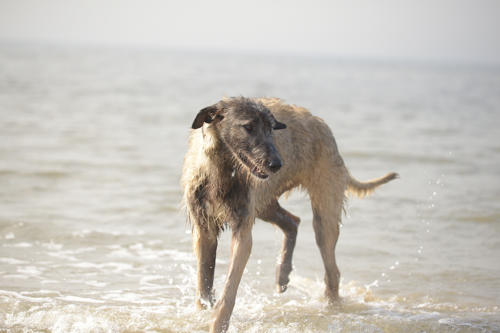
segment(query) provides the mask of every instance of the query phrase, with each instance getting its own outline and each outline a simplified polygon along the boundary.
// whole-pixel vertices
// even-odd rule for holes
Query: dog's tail
[[[378,187],[395,179],[399,178],[399,174],[392,172],[382,177],[370,180],[371,181],[362,182],[358,181],[349,174],[347,175],[349,176],[348,180],[347,189],[352,193],[356,195],[361,198],[371,193]]]

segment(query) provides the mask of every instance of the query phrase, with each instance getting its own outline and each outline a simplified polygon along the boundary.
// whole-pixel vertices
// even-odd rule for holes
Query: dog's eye
[[[250,124],[245,124],[247,125],[243,125],[243,126],[248,133],[251,133],[253,130],[253,126]]]

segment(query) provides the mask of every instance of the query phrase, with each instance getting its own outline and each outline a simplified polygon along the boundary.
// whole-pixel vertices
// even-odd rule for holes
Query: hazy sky
[[[311,0],[307,1],[293,0],[246,0],[187,0],[183,1],[149,0],[0,0],[0,40],[19,41],[41,41],[83,43],[124,44],[217,49],[244,51],[317,54],[329,54],[340,56],[407,58],[456,62],[500,63],[500,0]]]

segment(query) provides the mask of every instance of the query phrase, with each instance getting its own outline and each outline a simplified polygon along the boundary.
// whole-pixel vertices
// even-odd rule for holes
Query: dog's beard
[[[270,176],[269,175],[265,170],[265,169],[261,167],[256,163],[255,163],[243,153],[239,151],[236,155],[241,165],[249,171],[254,176],[262,180],[266,179]]]

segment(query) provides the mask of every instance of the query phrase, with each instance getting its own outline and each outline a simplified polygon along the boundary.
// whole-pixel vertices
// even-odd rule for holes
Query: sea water
[[[181,207],[180,175],[190,127],[197,111],[225,96],[274,96],[308,108],[330,125],[349,170],[362,181],[396,170],[402,178],[383,186],[366,199],[349,198],[336,251],[341,277],[339,305],[328,306],[324,298],[323,268],[311,225],[312,215],[307,193],[296,192],[281,204],[301,219],[289,289],[284,294],[275,294],[274,271],[282,240],[282,232],[259,220],[253,228],[253,249],[240,286],[229,332],[500,332],[500,69],[489,67],[346,60],[322,57],[269,56],[189,51],[3,44],[0,48],[0,330],[16,332],[121,332],[126,331],[207,332],[211,312],[195,310],[196,261],[192,253],[191,231]],[[228,266],[230,232],[225,232],[219,241],[215,285],[216,296],[220,295]]]

